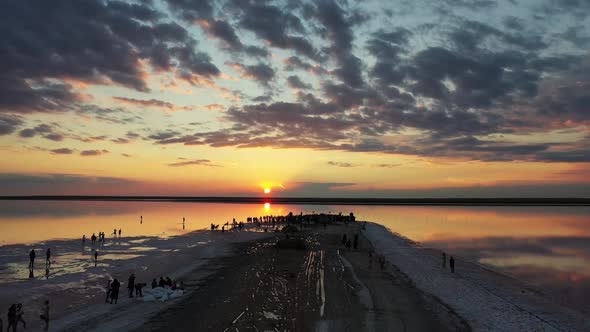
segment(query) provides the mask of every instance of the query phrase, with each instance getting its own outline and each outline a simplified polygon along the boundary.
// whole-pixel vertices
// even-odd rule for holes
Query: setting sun
[[[264,191],[265,194],[269,194],[271,191],[271,189],[269,188],[265,188]]]

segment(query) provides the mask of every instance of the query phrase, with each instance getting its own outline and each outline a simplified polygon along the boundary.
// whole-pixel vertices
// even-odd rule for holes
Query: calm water
[[[222,224],[235,218],[242,221],[246,216],[276,215],[304,212],[354,212],[359,220],[369,220],[385,225],[394,231],[428,246],[443,249],[453,254],[494,267],[558,296],[569,304],[590,312],[590,207],[425,207],[369,206],[252,205],[246,204],[129,202],[46,202],[10,201],[0,203],[0,245],[41,242],[50,239],[79,238],[103,231],[109,234],[115,228],[122,229],[123,236],[143,236],[148,235],[171,236],[209,227],[210,223]],[[182,217],[186,220],[183,230]]]

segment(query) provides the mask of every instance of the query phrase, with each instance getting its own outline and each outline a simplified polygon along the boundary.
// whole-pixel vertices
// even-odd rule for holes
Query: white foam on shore
[[[441,265],[441,252],[430,248],[425,248],[394,234],[384,226],[367,222],[365,234],[377,252],[385,256],[388,261],[396,266],[414,282],[419,289],[435,296],[455,310],[476,331],[590,331],[590,319],[582,314],[554,303],[549,299],[531,289],[524,283],[455,257],[456,263],[456,273],[452,274],[449,269],[443,269]]]

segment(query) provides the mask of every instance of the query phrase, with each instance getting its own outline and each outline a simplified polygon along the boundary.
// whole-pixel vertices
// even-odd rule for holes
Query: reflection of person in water
[[[95,267],[97,266],[98,251],[96,250],[94,251]]]
[[[455,265],[455,261],[453,257],[451,256],[449,260],[449,265],[452,273],[454,273]]]

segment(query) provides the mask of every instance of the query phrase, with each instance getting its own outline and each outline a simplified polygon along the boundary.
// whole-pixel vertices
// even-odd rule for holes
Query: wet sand
[[[408,278],[388,263],[382,270],[375,257],[370,267],[368,253],[372,248],[369,242],[361,236],[358,250],[346,250],[339,241],[343,232],[356,233],[352,225],[347,229],[343,226],[333,225],[324,230],[320,225],[290,236],[303,238],[307,245],[307,250],[279,249],[275,247],[277,240],[286,236],[281,234],[257,241],[233,246],[235,255],[212,260],[211,264],[219,268],[205,279],[199,278],[203,271],[195,270],[193,280],[197,289],[152,317],[147,323],[136,329],[140,331],[199,331],[203,330],[222,331],[226,330],[239,331],[396,331],[470,331],[469,326],[449,308],[434,298],[416,289]]]

